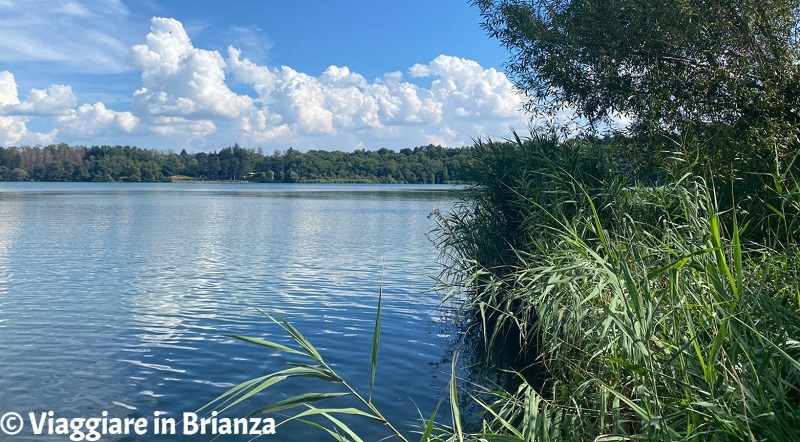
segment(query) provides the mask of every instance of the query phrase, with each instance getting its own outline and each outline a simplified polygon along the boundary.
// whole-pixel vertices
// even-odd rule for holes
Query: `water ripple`
[[[112,416],[149,415],[156,409],[174,414],[195,410],[238,382],[283,368],[288,356],[225,337],[225,333],[247,335],[292,345],[291,339],[254,308],[286,318],[302,331],[343,375],[362,388],[368,377],[368,363],[379,291],[384,295],[377,403],[399,421],[418,419],[415,404],[428,415],[447,382],[437,367],[445,356],[452,316],[438,309],[439,296],[426,292],[437,269],[425,233],[432,228],[427,213],[451,205],[450,193],[386,192],[377,187],[306,188],[306,193],[290,188],[208,186],[54,185],[28,187],[2,183],[0,187],[0,305],[0,408],[29,411],[47,410],[90,416],[106,409]],[[294,384],[272,394],[291,395],[301,393],[306,386]],[[316,433],[301,429],[292,436],[298,440],[313,438]]]

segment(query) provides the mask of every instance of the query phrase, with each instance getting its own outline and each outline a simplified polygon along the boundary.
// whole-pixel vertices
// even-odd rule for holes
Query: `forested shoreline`
[[[63,143],[59,145],[11,147],[0,147],[0,181],[99,182],[168,182],[173,180],[273,182],[293,183],[300,182],[383,183],[437,184],[469,181],[468,148],[447,148],[431,145],[402,149],[398,152],[384,148],[375,151],[357,150],[352,152],[311,150],[305,153],[292,148],[267,154],[261,149],[242,148],[236,144],[216,151],[190,154],[183,150],[179,153],[145,149],[132,146],[71,146]]]

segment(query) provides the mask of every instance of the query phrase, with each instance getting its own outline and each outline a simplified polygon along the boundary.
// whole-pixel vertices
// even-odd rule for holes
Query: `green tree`
[[[290,169],[287,173],[284,174],[284,182],[289,183],[295,183],[299,181],[299,175],[295,171]]]
[[[46,181],[64,181],[67,177],[66,171],[62,162],[60,161],[53,161],[46,166]]]
[[[507,70],[517,86],[530,94],[530,109],[542,109],[552,113],[570,105],[591,123],[605,122],[621,114],[633,119],[633,133],[687,133],[687,128],[706,133],[705,138],[724,138],[722,144],[738,140],[752,144],[753,140],[785,142],[794,138],[800,117],[800,66],[798,62],[798,46],[800,0],[694,0],[672,1],[650,0],[472,0],[481,10],[485,29],[512,52]]]
[[[28,181],[29,177],[28,172],[21,168],[16,168],[11,171],[11,177],[12,181]]]
[[[34,181],[49,181],[47,175],[46,169],[43,164],[39,164],[35,166],[30,178]]]
[[[162,181],[163,177],[162,171],[159,169],[158,164],[154,161],[150,161],[141,165],[140,173],[140,177],[141,181],[150,182],[157,182]]]

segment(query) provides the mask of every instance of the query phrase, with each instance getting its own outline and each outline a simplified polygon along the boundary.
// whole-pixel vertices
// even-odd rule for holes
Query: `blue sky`
[[[511,127],[522,129],[529,118],[520,111],[523,101],[501,69],[509,55],[481,29],[479,11],[465,0],[384,2],[295,0],[291,2],[270,1],[100,0],[0,0],[0,145],[29,145],[65,142],[72,144],[128,144],[148,148],[199,151],[215,150],[236,143],[249,147],[344,150],[412,147],[430,143],[459,147],[479,136],[506,136]]]

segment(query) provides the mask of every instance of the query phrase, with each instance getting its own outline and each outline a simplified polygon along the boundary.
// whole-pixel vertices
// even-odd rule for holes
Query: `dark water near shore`
[[[418,409],[429,416],[447,383],[452,328],[446,311],[438,309],[439,295],[425,292],[434,284],[429,276],[437,274],[436,251],[424,235],[434,227],[427,215],[435,209],[448,210],[457,194],[449,187],[357,185],[254,185],[38,183],[0,183],[0,413],[53,411],[56,417],[100,417],[104,410],[111,417],[148,417],[158,410],[172,416],[196,410],[235,384],[285,367],[287,358],[274,351],[222,337],[226,332],[290,343],[288,336],[254,310],[254,306],[285,317],[303,332],[343,376],[363,391],[368,390],[369,358],[378,294],[383,289],[383,323],[375,403],[397,423],[419,420]],[[234,410],[230,417],[238,417],[270,402],[307,391],[308,384],[291,383]],[[325,434],[306,426],[281,427],[270,440],[324,440]],[[130,439],[105,437],[100,440],[212,440],[212,436],[156,436],[151,433]],[[385,432],[357,419],[355,427],[363,425],[365,441],[376,440]],[[29,426],[11,440],[69,440],[64,436],[49,439],[32,435]],[[249,440],[227,436],[217,440]]]

